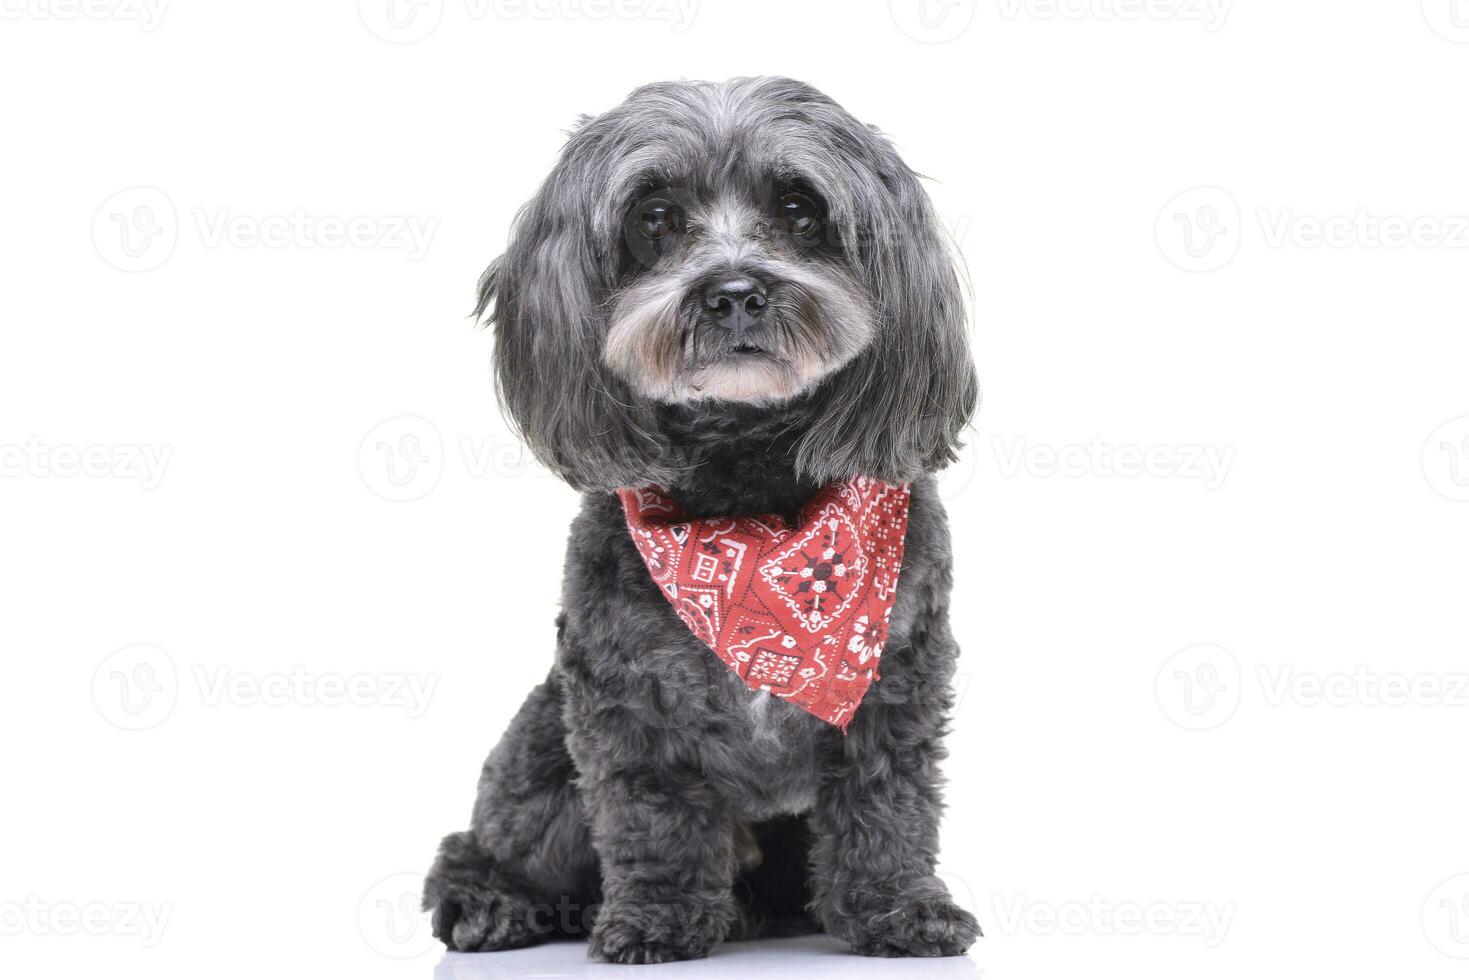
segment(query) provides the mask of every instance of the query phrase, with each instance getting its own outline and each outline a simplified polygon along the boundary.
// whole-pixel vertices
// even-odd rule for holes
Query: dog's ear
[[[542,462],[578,490],[603,490],[665,481],[668,452],[652,420],[650,408],[637,399],[604,365],[600,355],[605,328],[605,300],[615,281],[616,247],[593,220],[606,206],[604,169],[593,164],[597,140],[592,126],[582,122],[570,138],[556,166],[531,201],[517,214],[507,251],[480,276],[476,317],[488,312],[495,334],[494,366],[497,391],[502,407],[530,448]]]
[[[496,299],[498,271],[503,258],[497,258],[486,268],[479,278],[477,285],[477,299],[471,315],[475,320],[482,319]]]
[[[975,410],[979,388],[966,333],[964,304],[954,254],[916,174],[905,165],[885,137],[841,112],[848,122],[840,133],[851,170],[846,176],[848,212],[843,218],[843,246],[877,305],[879,328],[873,343],[851,363],[821,384],[815,394],[817,421],[798,447],[798,467],[810,478],[825,483],[861,473],[897,482],[911,479],[955,461],[961,433]]]

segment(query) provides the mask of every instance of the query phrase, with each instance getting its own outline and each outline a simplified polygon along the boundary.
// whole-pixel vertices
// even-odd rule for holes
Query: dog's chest
[[[703,754],[706,773],[723,787],[742,817],[753,819],[805,812],[813,805],[818,772],[819,743],[829,726],[804,711],[766,693],[749,689],[732,674],[711,693],[724,725],[719,726],[733,736],[706,746]]]

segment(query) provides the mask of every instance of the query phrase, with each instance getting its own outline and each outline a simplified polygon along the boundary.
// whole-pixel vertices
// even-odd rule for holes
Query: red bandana
[[[909,487],[858,477],[822,490],[803,509],[794,529],[776,515],[682,521],[678,505],[656,488],[618,491],[631,535],[654,581],[692,632],[752,689],[768,691],[845,730],[877,671],[901,568],[910,497]]]

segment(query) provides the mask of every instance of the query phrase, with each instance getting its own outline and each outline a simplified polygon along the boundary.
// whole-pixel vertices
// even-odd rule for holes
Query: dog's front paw
[[[981,934],[976,918],[945,897],[909,901],[889,910],[858,915],[847,921],[828,924],[828,930],[846,940],[857,953],[870,956],[901,957],[961,956]]]
[[[694,906],[619,901],[603,906],[598,913],[589,944],[589,956],[612,963],[649,964],[706,957],[712,947],[724,937],[733,915],[733,909],[724,907],[705,909]]]

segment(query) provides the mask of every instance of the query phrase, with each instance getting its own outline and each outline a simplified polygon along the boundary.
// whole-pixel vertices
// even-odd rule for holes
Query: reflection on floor
[[[433,980],[495,980],[521,978],[642,977],[650,969],[659,980],[688,977],[709,978],[788,977],[806,980],[860,980],[867,977],[901,977],[905,980],[978,980],[981,972],[969,957],[929,959],[885,959],[856,956],[823,935],[799,938],[723,944],[707,959],[641,968],[589,962],[584,942],[559,942],[517,951],[475,954],[446,953],[434,970]]]

